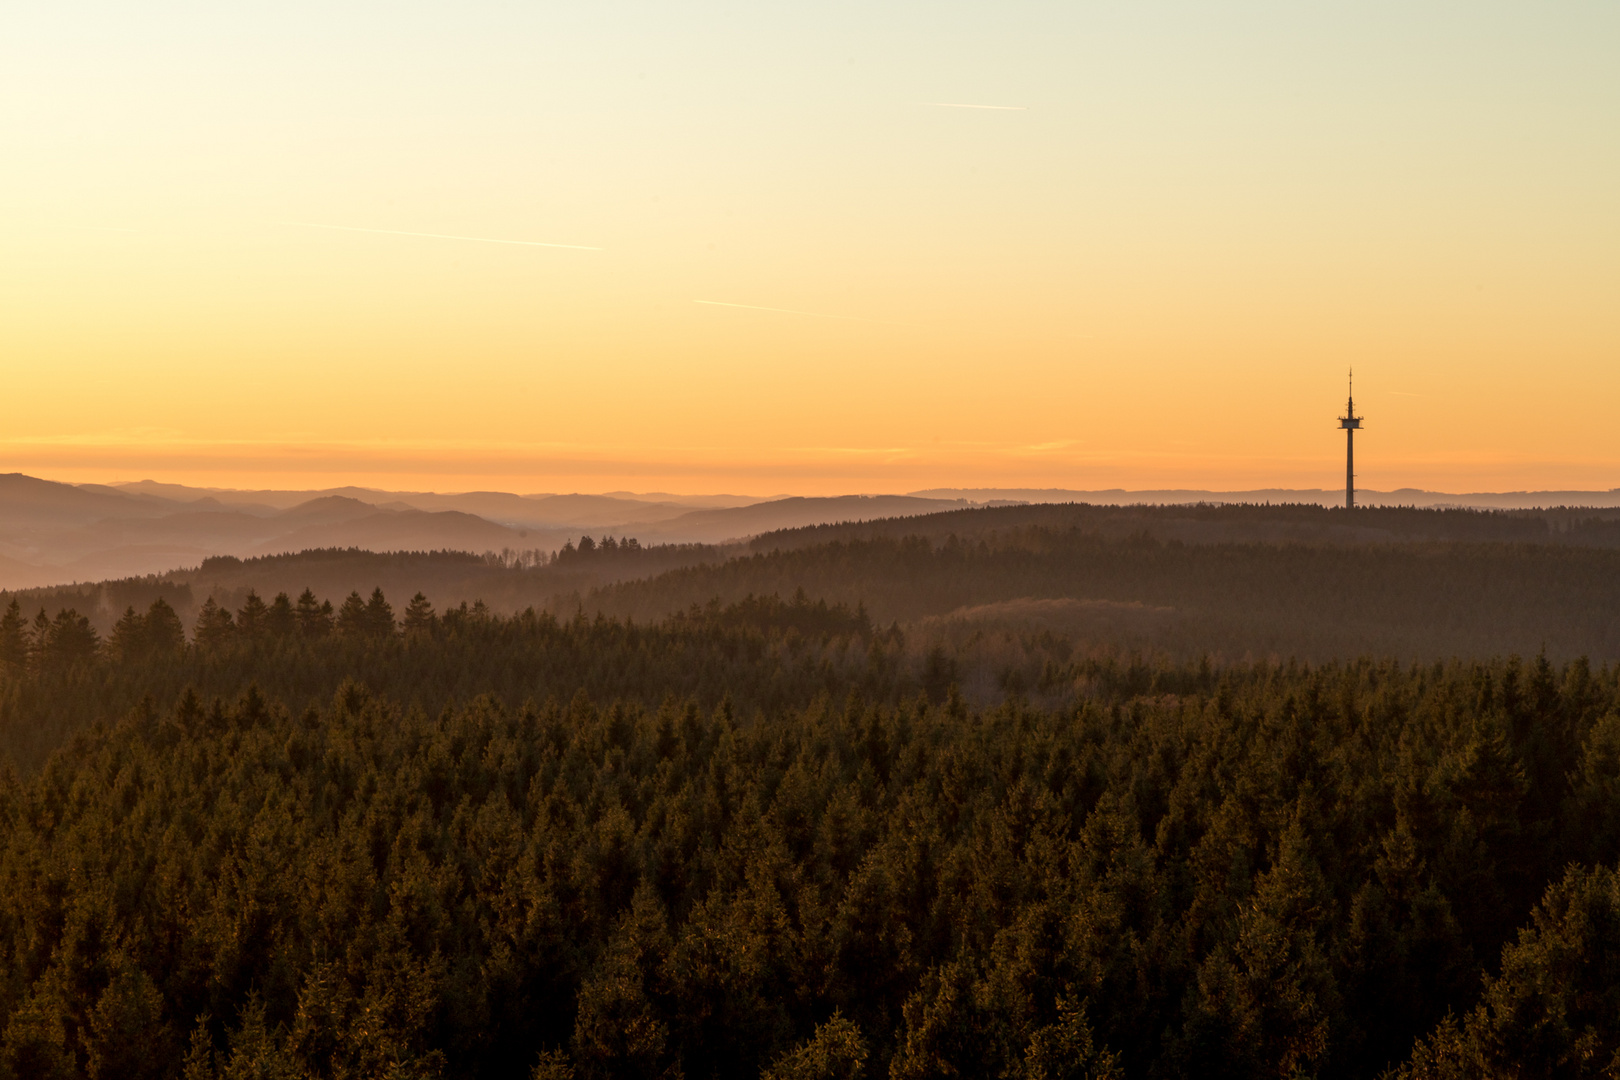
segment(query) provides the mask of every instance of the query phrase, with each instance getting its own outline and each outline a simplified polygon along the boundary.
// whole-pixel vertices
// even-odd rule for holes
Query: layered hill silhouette
[[[0,588],[19,588],[150,574],[198,564],[214,555],[253,556],[322,547],[362,547],[389,550],[451,549],[477,551],[561,545],[563,534],[533,534],[464,511],[387,507],[342,495],[325,495],[283,508],[259,500],[231,503],[209,496],[183,501],[146,492],[126,492],[109,488],[85,489],[14,474],[0,479]]]
[[[635,537],[644,545],[735,544],[785,530],[815,527],[840,529],[1005,504],[1082,504],[1148,507],[1175,504],[1296,504],[1323,507],[1336,503],[1338,492],[1266,490],[1240,492],[1006,489],[938,490],[901,495],[783,497],[640,495],[391,492],[355,487],[320,490],[232,490],[195,488],[147,481],[114,485],[72,485],[11,473],[0,477],[0,591],[167,573],[219,555],[248,558],[317,549],[361,549],[371,551],[555,552],[581,535]],[[1151,528],[1166,539],[1304,541],[1374,542],[1403,538],[1391,519],[1344,521],[1267,518],[1193,522],[1189,517],[1147,520],[1116,513],[1100,529]],[[1367,506],[1577,507],[1620,508],[1620,489],[1608,492],[1532,492],[1462,495],[1406,490],[1361,493]],[[1506,517],[1493,526],[1493,540],[1514,532],[1533,543],[1548,526]],[[822,531],[789,542],[819,542],[835,535]],[[1547,521],[1586,521],[1592,515],[1566,514]],[[956,528],[955,519],[939,519],[932,528]],[[899,525],[877,526],[891,535]]]
[[[0,475],[0,589],[19,589],[162,573],[222,555],[244,558],[326,548],[356,548],[373,551],[553,552],[582,535],[635,535],[652,544],[725,543],[784,528],[918,514],[971,505],[967,500],[882,496],[748,500],[737,496],[645,498],[583,494],[532,496],[495,492],[452,494],[383,492],[350,487],[328,491],[212,491],[146,482],[119,486],[61,484],[18,474]]]
[[[1348,512],[1315,506],[1101,506],[1039,504],[973,508],[765,532],[745,543],[685,544],[579,539],[556,552],[369,551],[352,545],[250,557],[214,556],[186,570],[14,593],[30,615],[73,610],[106,635],[124,611],[164,599],[190,628],[209,599],[230,611],[244,607],[251,590],[264,599],[311,590],[318,602],[381,590],[397,605],[419,592],[441,608],[469,604],[499,615],[534,609],[564,619],[601,614],[647,624],[708,604],[747,604],[751,598],[804,596],[864,611],[878,626],[895,626],[914,648],[932,641],[976,657],[979,672],[1020,673],[1014,683],[1039,686],[1042,670],[1079,648],[1199,657],[1323,660],[1364,653],[1426,662],[1453,656],[1546,652],[1557,659],[1620,660],[1620,510],[1482,511],[1372,508]],[[379,516],[349,497],[329,495],[279,513],[284,544],[323,529],[351,531],[418,519],[444,521],[472,532],[506,528],[457,511],[388,511]],[[796,510],[792,501],[728,510],[722,522],[758,527]],[[982,698],[1001,686],[993,679],[975,690]]]

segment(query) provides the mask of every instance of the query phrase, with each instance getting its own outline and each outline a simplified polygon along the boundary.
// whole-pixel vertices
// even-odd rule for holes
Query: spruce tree
[[[148,651],[147,620],[130,605],[114,627],[108,641],[108,648],[114,658],[126,663],[134,662],[144,657]]]
[[[336,629],[341,634],[352,637],[365,636],[370,629],[366,604],[357,591],[351,591],[336,615]]]
[[[210,596],[199,613],[194,629],[194,637],[198,648],[207,651],[217,650],[225,645],[232,638],[235,627],[231,613]]]
[[[432,605],[421,592],[417,592],[412,598],[406,610],[404,618],[404,631],[407,636],[430,633],[437,621]]]
[[[95,656],[100,644],[99,636],[90,623],[88,617],[79,615],[75,609],[62,609],[50,625],[46,655],[47,666],[62,668],[86,661]]]
[[[297,628],[297,619],[287,592],[279,592],[268,608],[265,617],[266,635],[274,639],[283,639],[291,637]]]
[[[301,635],[307,639],[318,639],[325,636],[332,628],[331,607],[330,602],[318,602],[312,591],[306,587],[298,598],[295,612],[298,629]]]
[[[160,597],[151,604],[145,617],[145,630],[148,644],[155,657],[172,657],[183,651],[185,644],[184,627],[177,613],[165,600]]]
[[[391,637],[396,628],[391,607],[386,600],[380,587],[375,587],[365,609],[365,622],[367,633],[377,637]]]
[[[243,606],[237,612],[237,627],[241,636],[250,641],[256,641],[265,636],[267,628],[268,609],[255,590],[249,589]]]
[[[4,616],[0,618],[0,667],[18,671],[26,665],[28,654],[27,622],[22,615],[19,602],[14,598],[7,607]]]
[[[44,607],[41,608],[32,622],[28,642],[29,665],[36,670],[43,668],[48,649],[51,622]]]

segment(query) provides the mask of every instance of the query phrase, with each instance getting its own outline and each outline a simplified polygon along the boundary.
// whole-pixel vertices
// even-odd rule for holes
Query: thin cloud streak
[[[692,302],[697,304],[792,314],[810,317],[848,321],[858,321],[876,323],[884,325],[914,327],[915,324],[903,323],[886,320],[855,316],[811,312],[794,309],[788,309],[710,300],[694,299]]]
[[[1028,111],[1028,106],[1009,106],[974,104],[928,102],[927,105],[937,107],[1002,111]]]
[[[344,226],[319,223],[299,222],[294,221],[285,223],[295,226],[345,231],[478,242],[511,245],[598,251],[605,249],[595,246],[478,237],[396,230]]]

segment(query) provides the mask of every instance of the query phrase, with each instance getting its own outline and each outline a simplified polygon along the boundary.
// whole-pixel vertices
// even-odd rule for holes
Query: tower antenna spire
[[[1345,505],[1347,510],[1354,509],[1354,494],[1353,438],[1355,430],[1360,428],[1362,418],[1356,416],[1353,403],[1353,366],[1349,371],[1349,391],[1346,416],[1340,418],[1340,427],[1346,430],[1347,440],[1346,487],[1346,500]]]

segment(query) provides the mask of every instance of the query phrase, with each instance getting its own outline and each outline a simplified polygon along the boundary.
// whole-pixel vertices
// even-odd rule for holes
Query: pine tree
[[[333,623],[330,602],[318,602],[310,588],[305,588],[298,599],[296,609],[296,620],[300,634],[307,639],[319,639],[331,631]]]
[[[782,1056],[762,1074],[762,1080],[860,1080],[869,1051],[858,1027],[835,1012],[832,1018],[816,1028],[812,1037]]]
[[[168,603],[160,597],[151,604],[145,617],[145,630],[149,647],[154,656],[173,657],[185,648],[184,627],[178,615]]]
[[[357,637],[366,635],[369,629],[369,622],[366,604],[357,591],[351,591],[336,615],[336,630],[346,636]]]
[[[406,636],[431,633],[438,621],[432,605],[421,592],[417,592],[412,598],[406,610],[403,622]]]
[[[388,603],[380,587],[375,587],[365,609],[365,626],[368,633],[373,636],[383,638],[392,636],[396,629],[392,608]]]
[[[0,618],[0,666],[12,670],[20,670],[26,665],[28,654],[27,622],[22,615],[19,602],[14,598],[7,607],[4,616]]]
[[[45,610],[42,606],[32,623],[28,641],[29,665],[36,670],[41,669],[44,665],[48,649],[51,621]]]
[[[108,641],[108,648],[114,658],[126,663],[134,662],[144,657],[149,649],[146,618],[135,611],[131,604],[115,625]]]
[[[266,634],[273,639],[283,639],[291,637],[297,628],[297,619],[287,592],[279,592],[267,610],[265,619]]]
[[[242,606],[237,613],[237,628],[242,637],[250,641],[256,641],[265,636],[267,629],[267,621],[268,609],[255,590],[250,589]]]
[[[231,613],[210,596],[201,610],[194,628],[194,638],[199,649],[208,650],[216,650],[224,646],[232,637],[235,627]]]
[[[79,615],[73,608],[60,611],[50,625],[46,657],[49,666],[60,668],[87,661],[95,656],[100,644],[99,636],[90,623],[88,617]]]

